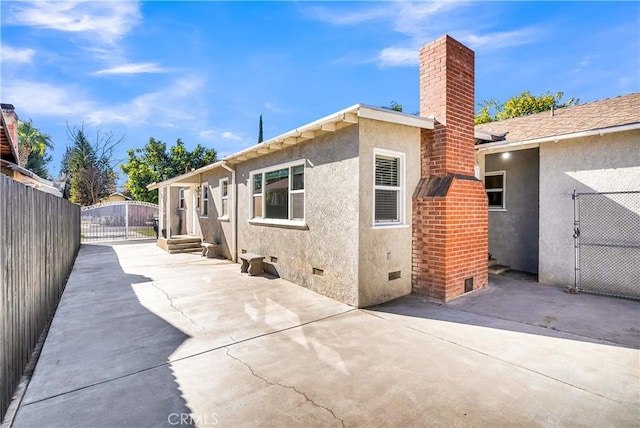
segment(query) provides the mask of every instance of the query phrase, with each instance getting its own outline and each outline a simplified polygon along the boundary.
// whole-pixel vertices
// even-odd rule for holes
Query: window
[[[196,210],[200,210],[201,206],[201,186],[197,186],[195,190],[195,198],[196,196],[195,206]]]
[[[224,217],[225,218],[229,216],[229,209],[228,204],[229,200],[228,195],[228,178],[220,179],[221,202],[221,213],[220,217]]]
[[[488,198],[490,210],[506,210],[506,200],[505,196],[506,182],[506,171],[496,171],[494,172],[489,172],[485,173],[484,182]]]
[[[404,224],[404,193],[403,189],[404,185],[404,154],[380,150],[375,150],[374,153],[374,225],[378,226],[387,225]]]
[[[278,166],[271,169],[253,173],[251,177],[252,195],[252,219],[268,219],[288,221],[305,221],[305,170],[304,161],[298,161],[292,164]]]
[[[201,193],[201,199],[200,214],[203,218],[208,216],[209,196],[209,188],[208,183],[204,182],[206,183],[202,183],[201,188],[200,195]]]
[[[179,200],[178,202],[178,206],[179,210],[183,210],[185,209],[185,205],[184,188],[179,188],[178,195]]]

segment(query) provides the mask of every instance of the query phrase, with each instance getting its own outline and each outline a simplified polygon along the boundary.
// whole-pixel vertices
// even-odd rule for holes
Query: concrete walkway
[[[59,307],[33,377],[16,416],[14,427],[144,427],[189,425],[231,427],[270,426],[386,427],[391,426],[640,426],[640,311],[638,302],[586,295],[568,295],[560,288],[512,278],[493,278],[492,286],[441,306],[411,296],[367,310],[357,310],[280,279],[240,275],[238,264],[186,254],[169,255],[148,242],[116,245],[83,245]]]

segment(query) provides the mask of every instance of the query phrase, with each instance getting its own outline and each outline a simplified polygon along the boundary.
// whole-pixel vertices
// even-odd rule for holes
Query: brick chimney
[[[420,107],[422,116],[435,117],[436,122],[433,130],[422,130],[421,141],[421,179],[413,195],[413,227],[412,284],[414,292],[439,300],[447,301],[471,290],[486,287],[488,280],[487,270],[488,254],[488,205],[483,183],[474,177],[474,52],[449,36],[445,35],[423,47],[420,52]]]
[[[10,154],[9,160],[18,164],[18,134],[17,130],[18,126],[18,117],[12,104],[1,103],[0,107],[2,111],[2,122],[3,128],[5,125],[7,129],[0,131],[5,133],[9,145],[8,149]]]

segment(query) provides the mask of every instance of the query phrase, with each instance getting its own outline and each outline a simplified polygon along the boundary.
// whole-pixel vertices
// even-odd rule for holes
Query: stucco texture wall
[[[322,294],[354,306],[358,306],[358,194],[359,188],[358,125],[352,125],[335,132],[325,134],[301,144],[238,165],[236,170],[238,186],[238,250],[264,255],[271,271],[275,271],[283,278]],[[302,159],[306,161],[305,178],[306,229],[250,223],[250,206],[252,202],[249,181],[251,171]],[[313,274],[313,268],[324,270],[322,276]],[[271,257],[277,258],[277,262],[271,262]]]
[[[500,264],[507,265],[513,269],[533,273],[538,273],[538,248],[539,232],[538,228],[539,210],[538,196],[539,192],[539,150],[536,148],[509,152],[509,158],[504,158],[501,153],[486,155],[485,160],[485,171],[489,173],[495,171],[505,171],[506,190],[505,194],[506,210],[502,211],[489,211],[489,251]]]
[[[412,127],[365,119],[360,118],[360,126],[359,167],[360,171],[359,218],[359,307],[369,306],[406,295],[411,292],[412,210],[412,195],[420,178],[420,129]],[[383,149],[405,154],[404,197],[404,226],[373,227],[374,169],[374,149]],[[389,280],[389,273],[400,271],[400,278]]]
[[[543,144],[540,149],[540,240],[539,280],[543,282],[570,285],[574,284],[574,241],[573,237],[574,205],[572,198],[573,191],[584,192],[600,192],[640,190],[640,131],[636,130],[628,132],[589,137],[563,142]],[[604,256],[602,261],[615,265],[616,261]]]
[[[220,183],[220,179],[227,178],[229,183],[228,190],[228,205],[231,210],[233,206],[233,197],[231,173],[223,168],[218,168],[199,175],[200,186],[208,185],[209,191],[208,211],[207,216],[200,216],[201,210],[198,210],[197,215],[198,226],[202,238],[204,242],[215,243],[220,244],[219,256],[220,255],[228,259],[233,259],[232,250],[233,246],[232,239],[232,224],[228,215],[227,218],[221,219],[222,213],[222,204]],[[201,201],[201,205],[205,202]]]

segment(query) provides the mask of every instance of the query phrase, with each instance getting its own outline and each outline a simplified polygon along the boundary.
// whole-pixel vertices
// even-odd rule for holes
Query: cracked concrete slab
[[[169,255],[149,243],[125,245],[83,245],[32,380],[15,420],[15,427],[212,426],[242,427],[255,426],[491,426],[552,425],[627,426],[640,424],[640,355],[632,332],[638,308],[614,299],[580,301],[574,311],[560,298],[561,306],[538,288],[514,282],[520,294],[502,283],[441,306],[412,296],[366,310],[354,309],[280,279],[240,275],[238,264],[186,254]],[[614,312],[609,329],[621,333],[608,335],[604,327],[584,327],[599,310],[589,305],[601,305]]]

